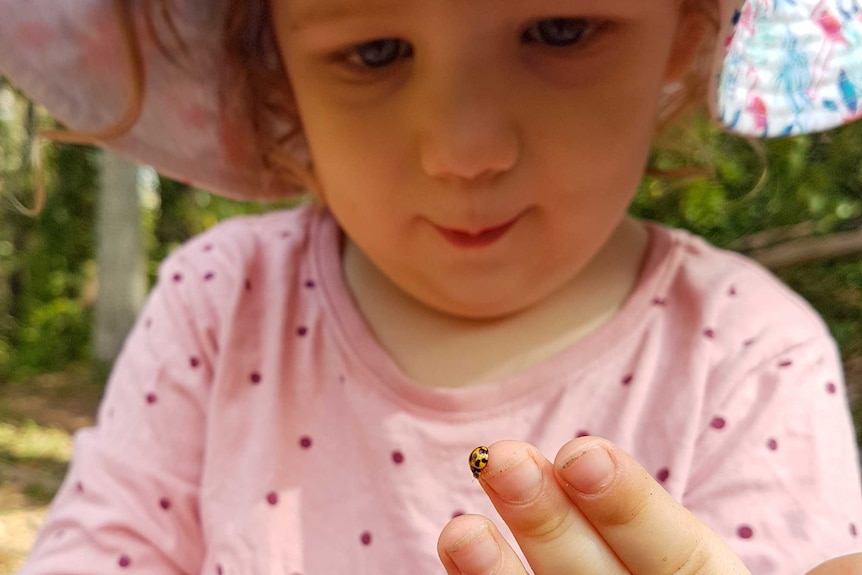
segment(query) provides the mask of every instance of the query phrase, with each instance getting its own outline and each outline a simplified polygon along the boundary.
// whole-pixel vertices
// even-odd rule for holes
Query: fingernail
[[[487,524],[483,524],[472,531],[446,551],[461,573],[467,574],[491,572],[499,564],[501,553],[500,547],[491,535]]]
[[[500,498],[510,503],[520,503],[534,499],[542,489],[542,473],[535,461],[528,453],[523,453],[520,459],[507,468],[504,463],[502,469],[495,468],[493,473],[483,478],[484,482],[491,487]]]
[[[561,467],[560,472],[564,480],[574,489],[585,494],[595,494],[608,485],[614,477],[615,467],[608,453],[604,448],[596,446],[571,458]]]

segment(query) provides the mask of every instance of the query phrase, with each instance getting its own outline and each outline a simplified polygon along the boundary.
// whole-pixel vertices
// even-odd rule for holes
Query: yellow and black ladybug
[[[489,459],[489,450],[487,446],[479,446],[472,451],[469,457],[469,464],[474,478],[478,478],[480,474],[487,464]]]

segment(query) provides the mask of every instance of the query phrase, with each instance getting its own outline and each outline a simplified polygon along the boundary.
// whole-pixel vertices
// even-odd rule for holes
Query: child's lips
[[[506,234],[522,216],[518,216],[503,224],[496,226],[481,229],[474,232],[447,228],[435,225],[435,227],[447,241],[459,248],[479,248],[491,246],[506,235]]]

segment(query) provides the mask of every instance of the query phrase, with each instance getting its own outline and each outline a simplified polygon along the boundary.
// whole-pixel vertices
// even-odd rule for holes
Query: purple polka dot
[[[255,372],[250,375],[250,381],[253,385],[257,385],[261,383],[262,379],[261,373]]]
[[[657,306],[662,307],[667,305],[667,301],[665,299],[661,298],[655,298],[652,302],[654,306]]]
[[[308,289],[313,289],[317,286],[316,285],[315,281],[311,280],[307,280],[304,285]]]
[[[200,362],[199,358],[195,357],[190,357],[189,362],[191,368],[195,368],[199,367],[200,363]]]
[[[723,429],[726,425],[726,420],[721,417],[716,417],[710,423],[711,427],[717,430]]]
[[[632,382],[634,378],[635,377],[631,374],[625,376],[622,380],[622,385],[627,386],[629,386]]]
[[[118,563],[120,567],[125,568],[131,565],[131,559],[128,555],[124,555],[119,558]]]
[[[715,332],[713,329],[707,328],[709,329],[705,329],[703,333],[706,338],[710,339],[714,339],[715,337]]]
[[[832,382],[830,382],[826,384],[826,389],[829,394],[836,394],[837,392],[837,386]]]
[[[301,326],[297,328],[296,332],[298,336],[302,337],[306,336],[308,332],[308,328],[304,326]]]
[[[307,436],[303,436],[300,440],[299,445],[304,449],[309,449],[312,445],[312,441],[311,437]]]
[[[858,533],[856,525],[852,522],[850,525],[850,533],[853,538],[857,537]]]
[[[392,461],[396,464],[401,464],[403,463],[405,458],[402,452],[398,451],[394,451],[392,454]]]
[[[461,510],[457,510],[453,512],[451,516],[452,519],[465,515],[465,512]]]
[[[167,498],[161,498],[160,501],[160,507],[165,510],[169,510],[171,507],[171,501]]]
[[[748,339],[750,340],[746,340],[743,344],[744,347],[748,347],[752,346],[755,342],[755,339]]]
[[[153,320],[151,318],[147,318],[145,322],[145,327],[146,329],[150,329],[151,328],[153,324]]]
[[[269,505],[274,506],[278,504],[279,498],[277,493],[275,492],[271,492],[267,494],[266,499]]]
[[[794,364],[792,360],[782,360],[778,365],[778,367],[782,369],[790,367]]]
[[[76,485],[76,491],[80,493],[83,493],[84,491],[84,486],[82,482],[80,480]]]
[[[292,236],[290,231],[283,231],[280,236],[282,239],[286,239]]]
[[[657,480],[661,483],[665,483],[669,479],[670,475],[670,470],[667,468],[663,468],[658,471],[656,476]]]
[[[182,274],[178,273],[175,273],[172,278],[175,283],[179,283],[182,282],[183,278]]]
[[[216,571],[217,575],[223,575],[223,569],[221,565],[217,563],[216,567]]]
[[[767,443],[768,450],[775,451],[778,449],[778,442],[775,438],[770,438]]]
[[[577,432],[576,437],[577,438],[586,437],[590,436],[590,435],[589,431],[585,430],[581,430]]]
[[[215,277],[215,273],[211,272],[208,272],[204,277],[204,281],[210,281],[214,279]]]
[[[735,286],[731,286],[728,292],[729,296],[734,297],[737,295],[737,290]]]
[[[372,540],[372,534],[367,531],[362,533],[360,539],[362,544],[366,546],[370,545]]]
[[[152,393],[148,393],[150,394],[147,394],[146,399],[147,403],[152,405],[156,403],[158,398],[157,398],[156,394]]]
[[[737,535],[742,539],[751,539],[754,534],[753,530],[750,526],[746,525],[741,525],[737,530]]]
[[[208,252],[212,251],[213,247],[213,245],[211,244],[206,244],[203,249],[203,251]]]

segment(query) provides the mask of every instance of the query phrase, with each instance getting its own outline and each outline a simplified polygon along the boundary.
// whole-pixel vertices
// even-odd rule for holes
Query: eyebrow
[[[394,10],[392,4],[374,4],[357,7],[356,0],[349,0],[345,2],[336,2],[324,3],[314,0],[307,9],[298,12],[288,25],[292,31],[300,31],[327,23],[354,18],[358,16],[367,17],[386,14],[392,14]]]

